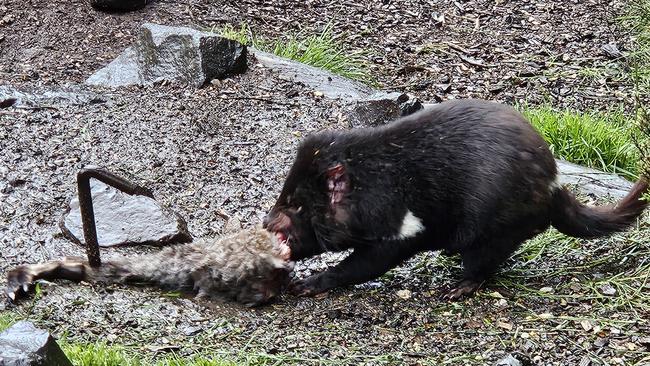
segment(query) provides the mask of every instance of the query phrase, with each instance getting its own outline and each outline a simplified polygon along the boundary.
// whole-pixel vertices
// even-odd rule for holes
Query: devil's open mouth
[[[291,236],[284,232],[278,231],[280,232],[275,232],[275,235],[278,240],[278,243],[280,252],[280,256],[284,259],[288,261],[291,257],[291,249],[289,243]]]

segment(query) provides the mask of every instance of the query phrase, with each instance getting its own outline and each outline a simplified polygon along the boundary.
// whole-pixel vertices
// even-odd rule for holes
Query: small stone
[[[599,338],[594,342],[594,346],[601,348],[606,346],[609,342],[610,341],[606,338]]]
[[[554,289],[551,287],[543,287],[539,289],[539,292],[544,293],[549,293],[549,294],[554,292]]]
[[[437,25],[443,25],[445,22],[445,18],[444,13],[432,12],[431,15],[433,21],[437,23]]]
[[[580,323],[581,327],[586,331],[589,331],[594,328],[593,327],[592,323],[588,320],[582,320]]]
[[[0,20],[0,24],[8,25],[12,23],[15,19],[15,18],[13,15],[9,14],[7,15],[6,15]]]
[[[499,292],[497,291],[493,291],[488,295],[491,297],[499,299],[504,299],[503,295]]]
[[[601,49],[605,55],[611,59],[618,59],[624,57],[623,53],[619,50],[616,44],[610,43],[609,44],[603,45]]]
[[[20,321],[15,324],[0,334],[0,365],[7,366],[20,366],[24,365],[37,366],[46,366],[50,365],[65,366],[72,366],[72,364],[63,352],[52,336],[46,331],[35,327],[32,323],[25,321]]]
[[[403,299],[407,299],[411,298],[412,295],[410,290],[406,289],[401,290],[397,291],[397,296]]]
[[[612,296],[616,295],[617,291],[616,290],[612,285],[608,284],[605,284],[600,287],[600,289],[601,293],[607,296]]]
[[[499,321],[496,323],[497,327],[502,328],[506,330],[510,331],[514,328],[513,324],[508,322]]]
[[[512,355],[509,354],[495,363],[494,366],[522,366],[522,365],[521,361],[520,361]]]

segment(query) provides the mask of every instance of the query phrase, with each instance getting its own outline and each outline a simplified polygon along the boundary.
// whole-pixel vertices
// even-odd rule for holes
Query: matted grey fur
[[[278,295],[288,282],[290,273],[293,267],[288,246],[273,234],[259,227],[253,227],[214,239],[201,239],[188,244],[165,248],[156,253],[131,257],[112,258],[96,268],[89,266],[87,261],[81,258],[70,257],[41,264],[22,265],[8,272],[7,276],[8,282],[6,292],[10,299],[15,300],[16,296],[28,292],[32,284],[38,279],[66,279],[76,281],[115,283],[131,283],[152,284],[164,289],[192,291],[199,297],[219,298],[237,301],[248,306],[257,306],[268,302]]]

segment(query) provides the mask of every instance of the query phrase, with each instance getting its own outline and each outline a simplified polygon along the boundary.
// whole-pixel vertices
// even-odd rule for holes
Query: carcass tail
[[[616,204],[597,207],[586,206],[578,201],[573,193],[564,188],[559,188],[554,192],[551,222],[554,227],[566,235],[582,238],[593,238],[605,236],[628,229],[648,206],[648,201],[642,197],[648,190],[648,178],[643,178],[636,182],[627,195]]]
[[[12,301],[18,297],[29,292],[37,280],[52,280],[63,279],[77,282],[81,281],[111,283],[129,283],[156,284],[163,288],[182,289],[191,285],[191,274],[184,271],[180,271],[169,258],[165,264],[161,264],[161,252],[157,254],[112,260],[104,262],[98,267],[91,267],[85,259],[74,257],[68,257],[61,260],[52,261],[40,264],[34,264],[18,266],[7,273],[7,287],[4,291]]]

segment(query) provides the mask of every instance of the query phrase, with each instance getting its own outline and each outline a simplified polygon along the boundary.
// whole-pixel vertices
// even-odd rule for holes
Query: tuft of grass
[[[222,36],[270,53],[329,71],[338,75],[369,84],[374,84],[375,82],[368,72],[366,63],[363,57],[363,52],[347,52],[339,38],[334,36],[332,28],[329,24],[320,34],[307,36],[299,34],[289,36],[284,39],[272,40],[264,39],[256,36],[247,24],[242,23],[238,29],[229,24],[218,31]]]
[[[607,114],[595,112],[580,113],[566,110],[558,111],[548,106],[543,106],[532,108],[523,108],[523,113],[549,144],[554,156],[575,163],[598,169],[606,172],[617,173],[629,179],[634,180],[638,178],[638,167],[639,157],[633,141],[633,129],[625,126],[630,125],[626,116],[621,111]]]
[[[224,360],[218,357],[181,357],[174,354],[162,356],[156,360],[142,359],[137,356],[137,350],[118,345],[110,345],[100,342],[92,344],[70,344],[62,341],[62,347],[67,356],[75,366],[235,366],[236,364],[232,362]]]
[[[1,332],[8,328],[18,320],[18,316],[15,314],[11,312],[7,311],[2,311],[4,312],[0,312],[0,332]]]
[[[619,18],[624,27],[628,29],[632,32],[633,51],[628,56],[628,61],[630,69],[630,75],[634,82],[640,92],[646,92],[650,91],[650,0],[633,0],[628,3],[628,9],[625,15]]]
[[[104,343],[86,344],[72,344],[65,342],[60,342],[64,352],[75,366],[137,366],[142,365],[142,362],[128,353],[124,347],[114,345],[110,346]]]

